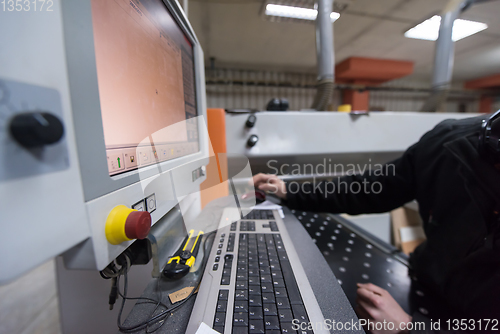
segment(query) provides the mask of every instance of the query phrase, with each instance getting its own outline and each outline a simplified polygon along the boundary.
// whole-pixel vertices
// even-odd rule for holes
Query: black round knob
[[[245,124],[247,126],[245,127],[252,128],[255,124],[257,119],[255,115],[251,114],[248,118]]]
[[[257,135],[252,135],[248,138],[247,143],[247,145],[250,147],[252,147],[256,145],[259,139]]]
[[[180,258],[184,260],[188,260],[192,255],[193,254],[189,251],[182,251],[179,255]]]
[[[27,112],[25,113],[17,114],[10,120],[10,132],[13,138],[21,145],[27,148],[33,148],[56,143],[61,139],[64,133],[64,127],[60,119],[51,113],[43,112]]]

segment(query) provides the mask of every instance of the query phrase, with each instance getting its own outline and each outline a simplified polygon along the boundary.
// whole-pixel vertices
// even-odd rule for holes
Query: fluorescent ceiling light
[[[298,19],[311,20],[315,20],[319,12],[315,9],[313,9],[298,7],[288,6],[272,4],[267,4],[266,7],[265,14],[271,16],[277,16]],[[340,14],[336,12],[332,12],[330,16],[332,21],[335,22],[340,16]]]
[[[435,41],[438,37],[441,20],[440,16],[436,15],[429,19],[428,19],[405,32],[405,37],[419,39]],[[456,19],[453,26],[452,37],[453,41],[457,41],[464,38],[486,29],[488,25],[484,23],[460,19]]]

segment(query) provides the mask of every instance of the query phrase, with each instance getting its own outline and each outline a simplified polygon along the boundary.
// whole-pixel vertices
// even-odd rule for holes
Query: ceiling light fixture
[[[441,21],[441,16],[436,15],[429,19],[428,19],[405,32],[404,36],[408,38],[420,39],[433,41],[437,40],[439,33],[439,29]],[[456,41],[472,35],[488,28],[488,25],[484,23],[460,19],[456,19],[453,26],[452,39]]]
[[[300,7],[286,6],[282,5],[270,4],[266,4],[265,14],[271,16],[277,16],[298,19],[311,20],[315,20],[319,12],[315,9],[312,9]],[[330,16],[333,23],[340,17],[340,14],[336,12],[332,12]]]

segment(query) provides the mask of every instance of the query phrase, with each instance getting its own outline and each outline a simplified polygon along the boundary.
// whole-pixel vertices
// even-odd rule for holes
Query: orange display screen
[[[161,0],[91,0],[97,73],[103,128],[110,175],[121,173],[155,163],[193,153],[199,151],[197,127],[194,121],[196,114],[196,106],[193,63],[193,47],[173,18]]]

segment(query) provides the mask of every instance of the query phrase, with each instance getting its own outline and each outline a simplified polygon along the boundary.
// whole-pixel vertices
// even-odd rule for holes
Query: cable
[[[118,287],[121,274],[124,276],[124,284],[123,295],[118,288],[118,294],[123,298],[117,320],[118,329],[123,333],[131,333],[146,328],[146,333],[152,333],[162,327],[165,322],[165,318],[172,312],[179,308],[193,296],[199,285],[203,275],[200,275],[197,283],[187,297],[170,308],[161,301],[161,293],[159,290],[159,277],[157,280],[158,301],[151,298],[143,297],[127,297],[128,281],[128,268],[117,276],[117,287]],[[145,301],[137,304],[156,304],[156,305],[149,319],[135,325],[127,327],[122,325],[121,318],[126,300],[145,300]],[[207,242],[210,237],[215,236],[215,231],[205,234],[205,238],[203,242],[204,251],[203,262],[200,269],[202,274],[206,267],[209,254],[207,250]],[[148,332],[148,327],[160,319],[164,322],[152,332]],[[166,309],[154,316],[153,315],[160,306]],[[128,256],[126,256],[129,262]]]

